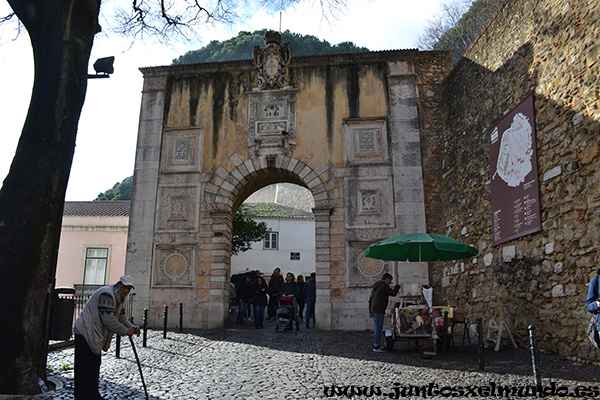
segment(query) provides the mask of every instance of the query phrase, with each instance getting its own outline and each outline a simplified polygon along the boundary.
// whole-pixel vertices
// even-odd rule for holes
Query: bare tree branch
[[[14,12],[7,15],[8,16],[2,17],[0,19],[0,24],[7,21],[11,20],[14,16],[15,18],[15,14]]]
[[[0,17],[0,25],[5,24],[16,24],[15,32],[15,36],[10,40],[15,40],[19,37],[22,32],[24,27],[23,25],[14,12],[13,12],[3,17]]]
[[[115,15],[117,22],[115,30],[121,34],[131,36],[135,39],[143,38],[147,35],[156,37],[160,41],[169,42],[179,37],[187,40],[192,36],[196,36],[196,28],[202,24],[221,23],[232,23],[237,17],[237,5],[242,1],[230,0],[221,0],[207,1],[206,4],[201,4],[201,0],[133,0],[133,6],[127,9],[120,7],[115,10]]]
[[[471,44],[476,38],[481,30],[493,15],[499,6],[502,0],[453,0],[449,2],[442,3],[442,12],[429,20],[424,32],[419,39],[418,44],[419,48],[426,50],[452,50],[453,63],[456,63],[468,49]]]

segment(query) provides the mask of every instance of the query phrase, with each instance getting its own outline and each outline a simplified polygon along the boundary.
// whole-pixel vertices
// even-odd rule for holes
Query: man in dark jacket
[[[307,281],[304,288],[304,293],[306,301],[306,315],[305,320],[307,329],[310,325],[310,319],[312,315],[313,320],[313,324],[315,324],[315,312],[316,290],[316,273],[310,273],[310,277]]]
[[[235,286],[237,295],[236,296],[236,301],[238,305],[238,312],[237,323],[243,324],[247,314],[249,307],[249,303],[251,295],[252,297],[251,284],[252,284],[250,276],[247,275],[241,279],[239,279]]]
[[[397,296],[400,286],[396,285],[393,290],[390,288],[393,278],[389,273],[385,273],[382,277],[382,280],[375,282],[369,300],[369,305],[370,317],[373,319],[375,328],[374,331],[374,342],[373,351],[378,352],[386,352],[385,346],[381,346],[381,335],[383,328],[383,322],[388,303],[388,296]]]
[[[275,312],[278,306],[279,300],[281,297],[282,288],[284,280],[280,273],[280,268],[275,268],[270,278],[268,285],[269,304],[268,305],[268,316],[267,320],[272,320],[275,316]]]

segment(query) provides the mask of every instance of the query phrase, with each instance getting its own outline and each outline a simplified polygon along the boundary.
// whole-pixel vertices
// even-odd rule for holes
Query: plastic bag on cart
[[[423,295],[428,306],[430,309],[432,306],[433,292],[433,288],[424,288],[422,289]]]

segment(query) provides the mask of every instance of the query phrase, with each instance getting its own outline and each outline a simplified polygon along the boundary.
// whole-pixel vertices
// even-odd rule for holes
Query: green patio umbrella
[[[479,252],[476,248],[446,236],[438,234],[418,233],[394,236],[371,245],[366,250],[365,255],[370,258],[394,261],[409,261],[413,262],[428,261],[443,261],[464,259],[476,256]]]

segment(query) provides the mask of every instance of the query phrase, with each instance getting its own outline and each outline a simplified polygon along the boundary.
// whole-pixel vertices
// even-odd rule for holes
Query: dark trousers
[[[274,318],[275,316],[276,309],[277,309],[279,305],[279,301],[281,297],[281,295],[271,295],[269,296],[268,313],[268,317],[270,318]]]
[[[305,318],[307,328],[308,327],[310,322],[311,316],[313,320],[313,324],[316,324],[315,319],[315,300],[313,299],[306,299],[306,314]]]
[[[301,321],[302,321],[304,317],[304,313],[305,303],[306,302],[305,298],[298,298],[297,300],[299,311],[299,316]]]
[[[85,339],[82,335],[75,334],[75,364],[74,368],[75,388],[75,400],[96,400],[101,399],[98,388],[101,360],[101,355],[94,354],[87,343]]]
[[[297,299],[296,297],[292,297],[293,303],[293,316],[292,318],[295,323],[296,329],[299,329],[300,323],[300,317],[298,309],[298,304]]]
[[[243,322],[246,317],[246,314],[248,306],[248,302],[243,300],[239,300],[238,305],[238,311],[237,322]]]
[[[263,305],[253,305],[254,319],[255,323],[255,327],[262,327],[264,323],[264,316],[265,308],[267,308]]]

